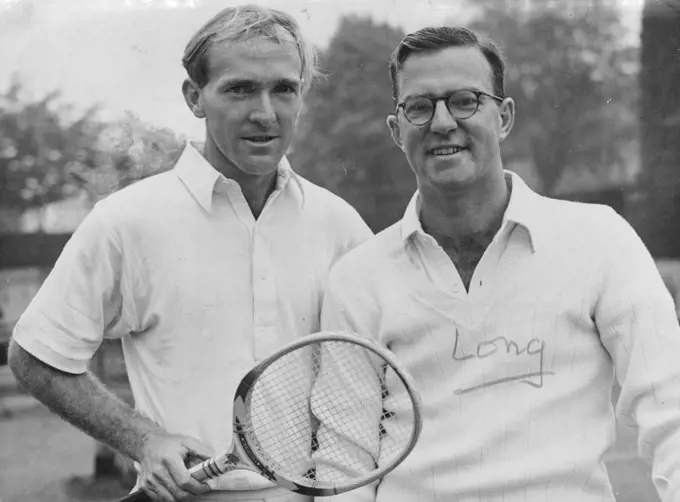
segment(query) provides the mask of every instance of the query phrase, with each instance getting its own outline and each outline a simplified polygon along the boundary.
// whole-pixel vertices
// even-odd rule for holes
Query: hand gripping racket
[[[323,332],[304,337],[288,345],[261,362],[246,374],[236,391],[233,404],[233,439],[230,448],[224,453],[190,468],[191,476],[200,481],[206,481],[233,470],[242,469],[253,471],[282,487],[293,492],[318,497],[335,495],[355,489],[379,479],[397,467],[414,448],[421,430],[421,401],[411,378],[390,351],[371,340],[350,334],[335,332]],[[142,491],[137,491],[120,500],[120,502],[152,500]]]

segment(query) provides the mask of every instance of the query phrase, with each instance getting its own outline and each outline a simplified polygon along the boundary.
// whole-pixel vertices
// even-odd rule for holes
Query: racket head
[[[415,446],[422,428],[421,400],[411,377],[391,352],[370,339],[343,332],[323,332],[304,337],[282,349],[260,363],[243,378],[235,394],[233,426],[236,440],[254,468],[265,477],[290,491],[313,496],[329,496],[349,491],[377,480],[398,466],[409,454]]]

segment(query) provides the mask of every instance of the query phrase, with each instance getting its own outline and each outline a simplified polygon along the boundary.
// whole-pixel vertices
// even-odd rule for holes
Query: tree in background
[[[508,61],[506,92],[517,102],[517,120],[513,132],[504,145],[504,155],[507,162],[529,160],[535,167],[541,181],[541,192],[553,193],[563,175],[586,175],[587,180],[604,185],[619,184],[630,180],[637,164],[637,52],[634,40],[630,40],[621,21],[619,7],[608,0],[599,0],[587,3],[576,1],[561,3],[559,7],[551,3],[485,0],[480,3],[481,14],[470,24],[471,28],[492,38],[499,44]]]
[[[39,100],[28,100],[21,84],[15,80],[4,94],[0,95],[0,208],[22,211],[28,208],[40,206],[72,196],[77,190],[77,186],[69,175],[71,169],[91,169],[96,166],[98,155],[96,144],[103,125],[94,118],[95,108],[91,109],[69,120],[71,110],[59,102],[59,92],[54,92]]]
[[[83,166],[79,169],[72,169],[71,174],[95,201],[144,178],[170,169],[179,157],[184,143],[184,138],[167,128],[158,128],[143,122],[134,113],[128,113],[124,118],[108,124],[100,133],[96,144],[99,154],[99,161],[96,167],[90,168]]]
[[[508,60],[507,93],[517,101],[518,116],[513,133],[503,145],[506,166],[525,164],[534,166],[539,178],[539,191],[552,194],[568,181],[580,180],[584,183],[602,186],[621,185],[631,182],[638,167],[637,89],[638,51],[621,22],[619,8],[608,0],[597,0],[587,4],[574,0],[558,7],[551,3],[510,0],[482,0],[476,4],[479,14],[465,25],[497,40]],[[399,30],[358,17],[348,17],[342,20],[320,62],[326,77],[316,84],[308,97],[291,157],[297,170],[307,177],[337,193],[354,205],[374,230],[380,230],[398,219],[415,187],[414,178],[402,153],[391,141],[385,122],[386,116],[394,110],[387,67],[389,56],[403,35]]]
[[[403,36],[402,32],[387,25],[374,23],[370,18],[346,17],[341,22],[325,53],[321,54],[320,66],[325,76],[318,81],[307,97],[298,132],[290,157],[297,171],[312,181],[321,185],[340,195],[356,208],[374,230],[380,230],[400,218],[407,200],[415,188],[413,176],[402,153],[391,141],[385,119],[394,109],[388,70],[388,63],[391,53]]]
[[[40,99],[29,99],[21,83],[15,80],[4,94],[0,94],[0,222],[7,227],[28,209],[39,208],[75,196],[84,189],[89,193],[93,202],[138,180],[170,168],[180,153],[184,140],[169,129],[156,128],[144,123],[132,113],[110,124],[96,118],[97,108],[93,107],[76,115],[70,107],[62,103],[58,92],[53,92]]]
[[[642,172],[640,178],[639,198],[633,201],[630,216],[634,225],[656,258],[680,258],[680,31],[680,0],[647,0],[643,13],[641,41],[640,103]]]

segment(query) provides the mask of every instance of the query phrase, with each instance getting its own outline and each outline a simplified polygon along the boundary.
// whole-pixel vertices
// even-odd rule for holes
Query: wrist
[[[162,437],[167,436],[167,432],[157,425],[155,424],[145,424],[146,426],[142,428],[138,435],[138,439],[135,443],[131,457],[138,462],[141,462],[146,455],[148,450],[153,448],[153,444],[158,439]]]

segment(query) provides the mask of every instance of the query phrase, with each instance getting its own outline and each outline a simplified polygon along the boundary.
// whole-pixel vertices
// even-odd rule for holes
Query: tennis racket
[[[349,491],[378,480],[397,467],[409,454],[415,446],[421,430],[421,401],[411,378],[389,350],[370,340],[351,334],[335,332],[324,332],[304,337],[286,346],[258,364],[244,376],[236,391],[233,403],[233,441],[228,451],[190,468],[191,476],[200,481],[206,481],[233,470],[243,469],[253,471],[289,491],[317,497],[334,495]],[[141,490],[124,497],[119,502],[152,500]]]

